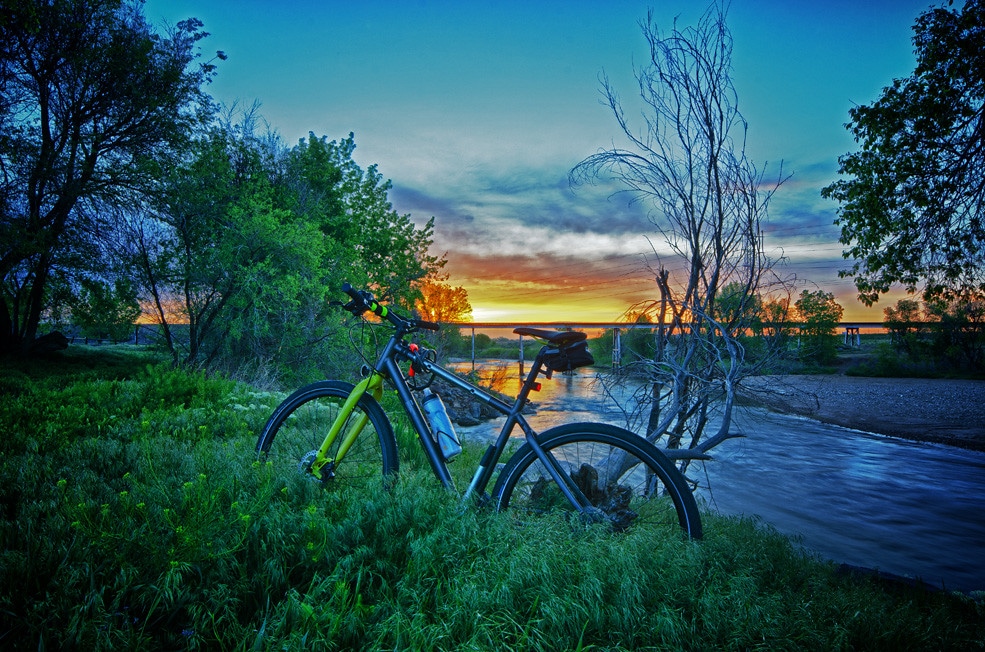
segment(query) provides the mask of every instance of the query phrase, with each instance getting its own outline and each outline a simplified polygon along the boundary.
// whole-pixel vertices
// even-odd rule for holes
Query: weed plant
[[[395,423],[401,450],[401,478],[391,490],[327,489],[302,477],[277,477],[253,453],[256,434],[282,397],[222,378],[139,360],[98,365],[88,356],[69,356],[42,372],[5,364],[0,397],[0,422],[4,427],[0,487],[0,649],[202,649],[235,650],[431,649],[480,650],[636,649],[695,650],[982,649],[985,641],[985,609],[970,597],[879,584],[836,574],[833,567],[802,556],[787,539],[748,521],[705,515],[705,540],[688,543],[675,534],[637,531],[619,535],[550,518],[524,520],[462,504],[435,484],[405,422]],[[452,468],[463,486],[481,451],[468,448]]]

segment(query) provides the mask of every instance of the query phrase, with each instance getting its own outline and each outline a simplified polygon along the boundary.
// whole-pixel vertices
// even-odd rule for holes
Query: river
[[[758,518],[821,558],[920,580],[934,586],[961,591],[985,590],[985,453],[938,444],[920,443],[853,430],[755,408],[740,408],[730,429],[745,436],[727,441],[712,450],[713,462],[693,464],[688,474],[702,484],[697,494],[703,509]],[[624,426],[619,409],[602,399],[590,369],[571,375],[556,375],[532,398],[538,409],[527,418],[537,430],[570,421],[603,421]],[[498,390],[514,395],[519,381],[516,362],[478,365],[482,376],[495,379]],[[485,440],[496,436],[502,419],[459,430],[465,438]]]

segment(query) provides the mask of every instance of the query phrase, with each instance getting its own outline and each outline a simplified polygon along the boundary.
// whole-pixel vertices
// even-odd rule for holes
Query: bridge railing
[[[474,370],[476,355],[475,339],[477,331],[488,330],[513,330],[519,327],[537,328],[550,330],[613,331],[612,365],[616,368],[620,364],[622,355],[621,344],[621,334],[623,330],[670,328],[669,324],[613,322],[544,322],[446,322],[441,325],[446,328],[471,329],[471,361]],[[887,334],[887,330],[882,322],[845,321],[838,325],[844,332],[844,343],[849,346],[860,346],[862,330],[868,333]],[[519,335],[519,362],[521,376],[524,368],[524,358],[523,335]],[[799,323],[787,322],[782,325],[791,328],[797,328]],[[767,328],[776,324],[764,324]]]

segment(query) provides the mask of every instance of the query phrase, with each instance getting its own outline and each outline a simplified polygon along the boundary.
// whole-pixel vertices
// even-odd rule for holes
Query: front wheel
[[[670,460],[651,443],[630,431],[607,424],[581,423],[564,425],[542,432],[537,439],[541,447],[558,462],[560,468],[591,505],[583,514],[590,520],[604,521],[618,531],[636,527],[680,529],[692,539],[702,538],[702,528],[696,502],[686,480]],[[524,443],[509,460],[497,479],[492,495],[499,508],[535,513],[574,510],[530,445]]]
[[[276,471],[286,475],[300,475],[313,478],[310,472],[311,464],[354,386],[340,381],[321,381],[302,387],[282,402],[269,419],[258,440],[256,449],[260,458],[273,464]],[[339,463],[322,468],[323,482],[360,486],[379,483],[397,472],[398,460],[395,440],[391,424],[379,403],[369,395],[364,395],[359,400],[328,452],[328,458],[336,458],[344,435],[352,425],[363,418],[366,422],[354,444]]]

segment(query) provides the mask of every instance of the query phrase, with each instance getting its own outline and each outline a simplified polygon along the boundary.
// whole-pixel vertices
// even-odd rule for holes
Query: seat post
[[[533,362],[530,370],[522,381],[517,398],[525,403],[529,394],[536,386],[536,381],[543,368],[543,355],[544,351],[547,347],[543,346],[538,352]]]

